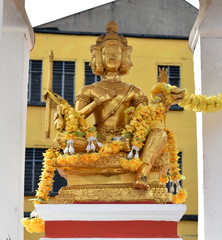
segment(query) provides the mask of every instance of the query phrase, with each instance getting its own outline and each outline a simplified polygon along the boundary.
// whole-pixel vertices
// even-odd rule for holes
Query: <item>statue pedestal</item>
[[[36,210],[40,216],[45,220],[45,237],[40,240],[58,240],[91,239],[98,240],[107,239],[105,240],[112,239],[118,240],[123,239],[129,239],[131,240],[141,238],[139,239],[168,240],[183,240],[177,236],[177,225],[186,210],[186,205],[180,204],[154,204],[137,202],[133,203],[104,203],[54,204],[36,205]]]

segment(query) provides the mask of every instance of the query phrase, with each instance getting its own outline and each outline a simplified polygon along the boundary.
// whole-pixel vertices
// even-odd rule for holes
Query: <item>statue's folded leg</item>
[[[157,128],[155,128],[150,132],[142,151],[140,158],[143,163],[141,167],[138,169],[135,180],[136,180],[135,184],[135,188],[138,189],[147,189],[147,178],[155,162],[165,147],[167,142],[167,135],[165,131],[161,129]]]

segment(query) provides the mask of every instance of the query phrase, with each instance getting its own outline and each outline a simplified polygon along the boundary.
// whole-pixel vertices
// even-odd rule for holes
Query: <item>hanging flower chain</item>
[[[123,129],[123,133],[126,137],[131,136],[132,138],[132,142],[131,140],[132,145],[140,149],[142,148],[146,139],[146,138],[151,130],[152,129],[162,121],[165,119],[166,113],[166,109],[164,105],[160,102],[154,104],[150,104],[146,106],[138,107],[135,109],[131,107],[125,111],[125,117],[126,125],[124,131]]]
[[[36,218],[23,218],[21,221],[23,225],[26,229],[28,232],[33,233],[41,233],[45,231],[45,225],[44,220],[38,217]]]
[[[166,107],[160,102],[152,102],[150,105],[137,107],[136,109],[132,107],[129,108],[124,112],[126,125],[123,131],[123,135],[127,138],[131,138],[132,148],[129,154],[128,153],[128,158],[121,159],[120,164],[122,168],[134,172],[138,170],[138,169],[143,163],[139,158],[139,151],[143,146],[150,131],[155,127],[162,121],[165,119],[166,113]]]
[[[48,149],[43,155],[44,157],[43,162],[43,166],[38,189],[36,192],[36,196],[37,198],[33,200],[34,205],[35,204],[42,204],[46,203],[49,198],[49,193],[52,189],[52,185],[53,181],[54,173],[56,169],[57,163],[58,152],[53,150],[54,149]],[[22,223],[28,232],[33,233],[39,233],[44,232],[44,221],[34,212],[31,213],[29,218],[24,218],[22,219]]]
[[[211,113],[216,112],[222,110],[222,94],[218,94],[218,96],[213,96],[197,95],[193,94],[189,95],[187,92],[184,100],[183,100],[178,104],[182,107],[183,107],[188,110],[192,110],[197,112],[201,112],[202,111],[206,113]]]
[[[167,144],[164,150],[165,152],[169,152],[170,156],[170,164],[169,168],[168,175],[161,178],[160,179],[160,183],[167,183],[169,180],[171,185],[170,192],[174,194],[174,190],[176,187],[176,194],[173,195],[173,203],[177,203],[176,204],[185,202],[185,201],[187,197],[187,193],[186,189],[182,189],[180,185],[180,181],[185,179],[185,178],[180,172],[181,170],[178,163],[179,156],[178,155],[178,150],[176,145],[176,141],[174,133],[170,130],[165,130],[167,134]]]

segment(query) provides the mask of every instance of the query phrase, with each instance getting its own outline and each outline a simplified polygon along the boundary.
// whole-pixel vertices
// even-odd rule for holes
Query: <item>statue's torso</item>
[[[102,103],[93,113],[95,118],[95,122],[96,126],[100,127],[111,128],[115,129],[118,128],[123,128],[125,124],[124,119],[124,111],[129,107],[133,105],[134,95],[134,86],[130,84],[122,82],[112,83],[99,82],[97,83],[92,85],[91,96],[92,100],[97,97],[99,98],[101,95],[101,91],[104,93],[110,90],[114,91],[116,92],[116,96],[106,102]],[[113,114],[111,113],[113,110]]]

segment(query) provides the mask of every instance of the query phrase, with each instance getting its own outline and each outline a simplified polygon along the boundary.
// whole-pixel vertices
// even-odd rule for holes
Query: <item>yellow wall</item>
[[[187,88],[190,93],[194,92],[193,65],[192,55],[188,47],[188,41],[184,40],[151,39],[141,38],[135,38],[129,37],[128,40],[129,45],[133,46],[132,59],[133,65],[129,74],[123,77],[123,80],[138,86],[142,88],[146,95],[149,97],[152,86],[157,82],[157,65],[181,65],[181,88]],[[84,83],[84,62],[90,60],[90,55],[89,46],[95,43],[97,37],[91,36],[60,35],[56,34],[45,34],[35,33],[36,41],[35,46],[31,53],[31,59],[43,60],[43,79],[42,88],[46,87],[48,72],[48,56],[52,48],[54,55],[54,60],[69,61],[76,61],[76,68],[75,95]],[[195,114],[189,111],[169,111],[166,123],[167,128],[171,129],[176,133],[179,151],[183,151],[183,174],[187,177],[182,186],[188,190],[187,209],[186,214],[197,214],[197,171],[196,140]],[[52,147],[53,136],[48,140],[44,139],[44,107],[34,106],[29,106],[27,118],[27,147]],[[196,234],[196,223],[184,221],[180,225],[179,232],[183,235]],[[25,211],[30,211],[29,207],[25,203]],[[196,239],[194,238],[186,238],[183,236],[184,239]]]

